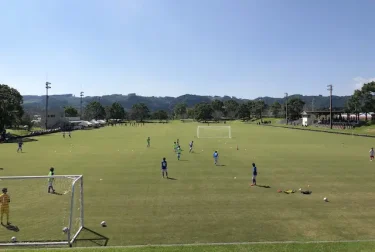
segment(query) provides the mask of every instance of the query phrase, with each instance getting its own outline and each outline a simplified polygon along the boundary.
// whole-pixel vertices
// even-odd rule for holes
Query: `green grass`
[[[375,207],[372,175],[375,163],[368,162],[368,150],[373,144],[372,139],[259,126],[232,122],[232,139],[195,139],[197,123],[173,123],[169,124],[154,124],[141,127],[119,126],[87,131],[74,131],[71,139],[63,139],[61,134],[46,135],[24,145],[25,154],[16,154],[16,144],[0,144],[2,176],[23,175],[47,175],[50,166],[54,166],[57,174],[83,174],[85,183],[85,226],[110,238],[109,246],[148,244],[165,244],[282,241],[359,240],[374,239]],[[46,194],[47,183],[44,179],[37,181],[1,181],[3,186],[7,186],[11,197],[11,220],[21,231],[17,233],[0,228],[0,240],[7,241],[14,235],[20,240],[43,239],[63,239],[61,228],[67,224],[68,194],[60,196]],[[333,246],[340,251],[354,251],[357,247],[369,252],[374,243],[339,243],[341,244],[251,245],[220,247],[207,247],[206,251],[284,251],[289,248],[299,251],[329,251]],[[199,251],[197,247],[182,249],[169,247],[165,248],[144,248],[117,250],[111,251]],[[306,188],[308,184],[313,192],[311,195],[294,194],[290,195],[276,193],[277,189],[291,189]],[[272,188],[250,187],[252,161],[256,163],[259,170],[258,183]],[[177,180],[162,179],[160,175],[160,162],[162,157],[167,157],[170,175]],[[184,149],[182,161],[178,161],[172,149],[173,143],[178,137]],[[213,166],[212,154],[214,150],[219,150],[221,166]],[[195,153],[189,155],[187,145],[190,140],[195,140]],[[57,184],[59,191],[64,191],[71,182],[61,182]],[[146,149],[146,139],[150,135],[152,148]],[[99,224],[104,219],[108,224],[108,228],[101,228]],[[329,197],[330,203],[323,202],[323,197]]]

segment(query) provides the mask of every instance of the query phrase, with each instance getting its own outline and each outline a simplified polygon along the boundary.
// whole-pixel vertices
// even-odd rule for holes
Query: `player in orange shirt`
[[[10,197],[7,193],[7,188],[3,188],[2,191],[3,192],[0,196],[0,201],[1,207],[0,205],[1,221],[1,225],[3,225],[3,218],[4,214],[6,215],[7,223],[7,225],[10,225],[9,218],[9,209]]]

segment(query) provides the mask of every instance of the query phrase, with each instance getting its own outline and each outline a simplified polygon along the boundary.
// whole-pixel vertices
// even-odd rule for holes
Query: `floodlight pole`
[[[285,93],[286,101],[286,124],[288,124],[288,93]]]
[[[332,97],[333,85],[328,85],[327,88],[328,86],[328,91],[330,91],[330,127],[332,130],[333,126],[332,111]]]
[[[45,87],[46,85],[46,113],[45,124],[45,128],[48,129],[48,102],[49,98],[48,93],[48,89],[52,88],[51,87],[51,83],[50,82],[46,82]]]
[[[81,120],[83,117],[83,99],[84,93],[82,90],[80,93],[80,112]]]

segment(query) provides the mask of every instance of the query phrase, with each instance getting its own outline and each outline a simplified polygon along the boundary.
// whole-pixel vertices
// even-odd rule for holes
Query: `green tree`
[[[84,112],[84,116],[87,120],[91,120],[93,119],[97,120],[100,119],[105,119],[106,117],[106,113],[104,107],[97,101],[92,101],[86,106]]]
[[[27,131],[30,131],[34,125],[34,121],[33,123],[31,116],[27,113],[24,113],[24,114],[21,119],[21,125],[26,126],[27,126]]]
[[[211,104],[213,111],[219,111],[224,113],[224,103],[220,100],[215,99],[215,100],[212,101]]]
[[[175,118],[182,118],[186,117],[187,111],[187,105],[184,103],[179,103],[175,105],[174,110],[174,114]]]
[[[292,120],[295,120],[301,118],[301,113],[303,112],[303,108],[305,104],[300,98],[294,97],[288,100],[287,108],[288,110],[288,118]]]
[[[167,112],[164,110],[157,110],[159,111],[155,111],[152,115],[152,118],[160,121],[164,120],[168,120],[169,117]]]
[[[24,112],[22,105],[23,103],[23,98],[21,94],[15,89],[8,86],[4,84],[0,84],[0,133],[4,130],[6,126],[12,126],[20,122]]]
[[[198,121],[207,121],[213,118],[212,117],[213,110],[210,104],[206,103],[200,103],[196,105],[194,109],[195,113],[195,119]]]
[[[262,120],[262,116],[265,109],[266,109],[266,105],[264,101],[262,100],[258,100],[254,101],[252,109],[254,115],[261,120]]]
[[[149,109],[146,104],[142,103],[137,103],[132,106],[132,118],[138,121],[142,122],[149,117],[150,112]]]
[[[67,106],[65,107],[64,108],[64,112],[66,117],[77,117],[78,115],[78,110],[75,108],[71,106]]]
[[[235,119],[239,106],[238,102],[232,99],[225,101],[224,104],[225,111],[225,115],[231,119]]]
[[[238,118],[242,120],[248,120],[250,117],[250,110],[248,104],[243,103],[239,105],[238,112]]]
[[[110,106],[109,111],[109,118],[112,119],[125,119],[126,117],[126,112],[123,106],[118,102],[115,102]]]
[[[282,108],[281,104],[279,102],[275,101],[271,106],[271,111],[272,115],[276,118],[280,117],[280,115]]]
[[[188,108],[187,111],[187,118],[194,119],[195,117],[195,113],[194,108]]]

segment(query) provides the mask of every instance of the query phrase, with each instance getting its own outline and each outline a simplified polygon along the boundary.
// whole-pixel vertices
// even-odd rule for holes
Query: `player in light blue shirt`
[[[194,144],[192,140],[189,144],[189,153],[193,152],[193,144]]]
[[[219,155],[217,151],[216,151],[213,153],[214,163],[216,166],[218,163],[218,161]]]

